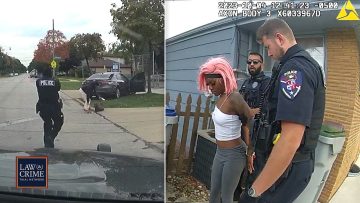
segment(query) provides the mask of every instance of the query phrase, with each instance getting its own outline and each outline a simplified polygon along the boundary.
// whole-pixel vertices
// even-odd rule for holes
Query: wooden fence
[[[205,104],[205,108],[203,112],[201,112],[201,95],[199,95],[196,103],[196,107],[194,112],[191,111],[192,101],[191,95],[188,95],[186,102],[185,111],[181,111],[181,107],[182,97],[180,93],[177,95],[175,110],[181,121],[183,117],[182,135],[178,137],[178,132],[179,124],[174,124],[172,127],[170,142],[167,150],[166,159],[167,174],[176,174],[189,173],[191,169],[193,159],[195,143],[196,141],[200,118],[202,119],[202,124],[201,129],[207,129],[210,118],[210,97],[208,97]],[[193,117],[193,123],[191,131],[191,138],[189,147],[186,146],[187,144],[189,126],[191,117]],[[166,104],[168,104],[170,100],[169,94],[167,92],[166,97]],[[177,142],[180,141],[180,143]]]

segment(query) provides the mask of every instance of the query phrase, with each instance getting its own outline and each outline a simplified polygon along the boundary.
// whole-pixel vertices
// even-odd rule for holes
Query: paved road
[[[146,145],[146,143],[133,135],[127,132],[122,128],[117,126],[95,113],[89,114],[85,113],[80,105],[71,98],[66,95],[61,93],[60,95],[64,102],[63,112],[65,116],[65,121],[63,127],[55,141],[55,148],[69,149],[96,150],[97,144],[102,143],[106,143],[111,144],[112,152],[128,155],[154,158],[162,161],[164,154]],[[36,79],[28,78],[28,74],[23,74],[19,76],[7,78],[0,78],[0,149],[12,149],[27,150],[43,147],[43,123],[39,115],[35,114],[35,105],[37,101],[37,93],[35,83]]]

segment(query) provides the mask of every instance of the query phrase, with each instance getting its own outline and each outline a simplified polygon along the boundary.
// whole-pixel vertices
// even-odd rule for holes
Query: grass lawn
[[[75,77],[61,76],[57,76],[57,78],[61,81],[82,81],[86,79],[87,78],[82,79],[82,78]]]
[[[73,81],[75,82],[69,81],[61,81],[61,89],[64,90],[78,90],[81,86],[81,82],[79,81],[77,82]]]
[[[58,77],[59,80],[61,84],[61,89],[64,90],[78,90],[81,86],[82,80],[83,82],[82,78],[68,77]]]
[[[164,106],[164,95],[162,94],[149,93],[151,94],[144,93],[146,94],[137,94],[125,96],[123,96],[118,99],[114,99],[103,101],[96,100],[92,102],[91,101],[92,106],[96,103],[97,103],[101,102],[104,106],[106,108],[127,108],[148,107],[159,107]]]

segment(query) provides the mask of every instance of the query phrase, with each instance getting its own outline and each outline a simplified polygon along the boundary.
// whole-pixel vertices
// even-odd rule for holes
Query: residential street
[[[126,155],[145,157],[163,160],[164,154],[157,148],[146,143],[145,141],[121,126],[115,124],[107,118],[95,113],[88,114],[83,111],[82,107],[76,100],[61,92],[60,94],[64,103],[63,112],[65,117],[65,121],[62,129],[55,140],[55,148],[78,150],[96,150],[98,143],[106,143],[111,145],[112,153],[118,153]],[[28,78],[28,74],[23,74],[15,77],[5,78],[0,78],[0,149],[28,150],[43,147],[43,123],[39,115],[35,113],[35,107],[38,97],[35,84],[36,79]]]

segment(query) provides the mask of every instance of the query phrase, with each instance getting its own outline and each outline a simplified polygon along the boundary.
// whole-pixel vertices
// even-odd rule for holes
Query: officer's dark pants
[[[90,93],[86,93],[86,99],[88,104],[89,104],[92,97]]]
[[[59,132],[60,131],[64,121],[64,117],[62,112],[60,111],[62,110],[55,110],[55,108],[47,107],[45,108],[40,110],[40,115],[44,122],[44,143],[45,147],[50,148],[54,148],[54,141]]]
[[[240,203],[290,203],[294,201],[302,192],[308,184],[310,180],[313,170],[314,165],[312,160],[308,160],[304,161],[298,162],[291,164],[289,172],[287,178],[280,178],[276,184],[271,187],[265,192],[261,196],[260,198],[256,199],[250,197],[245,193],[242,194],[239,200]]]

